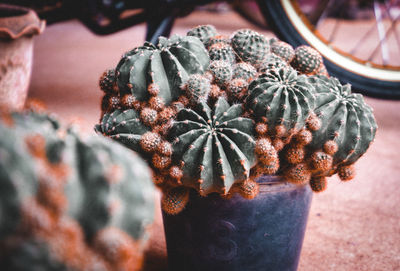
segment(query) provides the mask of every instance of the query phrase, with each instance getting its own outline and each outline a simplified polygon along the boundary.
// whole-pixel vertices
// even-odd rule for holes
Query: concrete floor
[[[375,142],[365,156],[360,159],[356,166],[358,174],[354,180],[348,183],[342,183],[335,177],[331,178],[327,191],[314,196],[299,267],[299,271],[320,270],[356,270],[375,271],[400,270],[400,134],[398,126],[400,119],[400,101],[379,100],[366,97],[366,101],[374,108],[379,128]],[[143,43],[145,30],[144,24],[118,33],[104,37],[95,36],[76,20],[49,26],[43,34],[35,39],[34,64],[29,97],[42,99],[47,105],[50,111],[55,113],[65,122],[78,121],[85,133],[92,133],[93,127],[100,115],[100,102],[101,92],[98,87],[98,78],[105,69],[115,67],[121,55],[126,51]],[[251,27],[269,36],[274,34],[253,27],[234,13],[214,14],[196,12],[188,17],[178,20],[173,32],[183,34],[191,27],[199,24],[210,23],[216,25],[220,32],[228,34],[239,28]],[[166,270],[166,255],[160,211],[158,208],[156,222],[147,255],[146,270]]]

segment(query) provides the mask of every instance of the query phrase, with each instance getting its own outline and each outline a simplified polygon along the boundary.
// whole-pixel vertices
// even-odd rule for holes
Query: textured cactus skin
[[[235,52],[242,61],[255,65],[259,64],[269,53],[270,47],[268,40],[262,35],[252,30],[248,29],[242,29],[237,31],[232,35],[231,42],[233,48]]]
[[[309,46],[304,45],[297,47],[295,50],[295,55],[291,63],[300,73],[307,74],[313,74],[317,73],[318,70],[323,62],[321,55],[314,49]]]
[[[182,181],[183,185],[194,188],[205,194],[216,192],[224,194],[228,192],[231,186],[236,182],[240,182],[246,180],[249,176],[249,172],[255,161],[254,152],[255,142],[253,138],[254,123],[249,119],[241,117],[243,111],[240,105],[230,106],[224,98],[220,98],[212,110],[206,103],[200,103],[196,109],[184,109],[179,112],[177,120],[173,125],[169,135],[170,138],[175,138],[173,148],[174,148],[173,159],[179,164],[183,161],[183,174]]]
[[[95,130],[99,133],[103,134],[111,138],[120,142],[129,148],[135,151],[140,151],[140,140],[142,135],[151,130],[141,122],[140,117],[137,111],[133,109],[123,110],[117,110],[111,113],[107,113],[103,115],[102,119],[100,124],[96,125]]]
[[[373,115],[372,109],[365,103],[361,95],[352,93],[349,85],[342,86],[336,78],[328,78],[324,76],[312,76],[309,80],[314,85],[317,92],[315,113],[320,119],[322,124],[320,129],[313,132],[313,140],[307,147],[313,150],[322,149],[324,144],[328,141],[332,140],[337,143],[338,148],[333,156],[335,165],[341,164],[348,165],[353,163],[361,157],[365,153],[375,136],[377,125]]]
[[[139,258],[146,235],[146,226],[152,222],[154,213],[153,195],[154,190],[149,172],[144,162],[128,150],[106,138],[96,136],[83,140],[71,129],[58,128],[58,123],[47,115],[28,112],[22,113],[1,113],[1,119],[11,120],[8,124],[0,121],[0,187],[3,194],[0,198],[0,208],[2,216],[0,223],[0,246],[2,250],[0,257],[0,265],[8,270],[30,270],[35,267],[40,270],[138,270],[142,262]],[[99,244],[104,251],[114,250],[114,256],[106,258],[103,253],[94,243]],[[120,232],[121,234],[108,234],[107,238],[99,239],[99,234],[108,231]],[[118,258],[124,253],[121,249],[129,249],[129,256],[122,258]],[[123,245],[119,236],[125,236]]]
[[[287,68],[289,64],[280,57],[274,54],[270,54],[266,56],[266,57],[258,66],[258,71],[261,73],[266,73],[273,69]]]
[[[205,46],[207,47],[209,43],[210,38],[211,38],[217,35],[217,31],[215,27],[211,25],[201,25],[191,29],[187,32],[187,36],[193,36],[199,38],[204,45]]]
[[[117,80],[117,84],[122,94],[130,93],[136,97],[139,101],[149,100],[150,94],[147,87],[151,84],[156,84],[160,90],[158,96],[167,104],[176,99],[181,95],[181,91],[180,86],[185,83],[189,75],[204,72],[207,68],[209,64],[209,58],[206,50],[204,46],[198,38],[189,36],[179,37],[181,36],[174,36],[169,39],[161,37],[156,47],[148,43],[125,54],[116,67]]]
[[[221,87],[223,86],[231,80],[232,76],[232,67],[230,63],[225,61],[212,61],[208,69],[212,74],[214,79],[214,81],[217,85]]]
[[[307,82],[306,77],[297,75],[296,70],[283,68],[278,70],[270,70],[270,72],[262,75],[251,83],[249,87],[249,95],[246,101],[246,107],[254,112],[256,118],[266,117],[267,121],[268,127],[275,127],[279,125],[285,125],[287,132],[291,129],[299,129],[305,125],[305,121],[315,106],[315,99],[313,86]]]
[[[211,46],[210,46],[208,50],[209,56],[211,61],[224,61],[228,62],[232,64],[235,63],[235,53],[233,49],[229,44],[223,43],[216,43]]]
[[[36,194],[38,187],[38,181],[35,174],[35,168],[32,162],[32,156],[27,152],[24,141],[19,139],[16,131],[12,130],[0,123],[0,132],[1,136],[0,145],[0,189],[1,193],[0,202],[1,221],[0,226],[0,240],[9,234],[13,233],[16,229],[21,219],[20,208],[20,204],[23,199]]]
[[[113,144],[110,139],[98,137],[93,137],[86,142],[78,140],[76,145],[80,167],[80,176],[83,186],[85,198],[79,220],[87,236],[91,237],[102,228],[109,227],[116,227],[124,231],[137,240],[143,237],[145,230],[142,225],[152,223],[154,206],[153,199],[153,187],[147,183],[150,178],[150,173],[144,162],[133,153],[128,151],[118,144]],[[132,212],[131,206],[143,206],[136,212]],[[114,210],[112,204],[116,204]]]
[[[289,63],[292,61],[295,56],[295,52],[292,46],[289,44],[285,42],[281,41],[276,41],[271,44],[271,52],[280,57],[284,60]]]

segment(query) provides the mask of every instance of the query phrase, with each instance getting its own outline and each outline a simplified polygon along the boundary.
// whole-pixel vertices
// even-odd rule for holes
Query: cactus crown
[[[228,38],[217,33],[213,26],[198,26],[188,32],[189,37],[173,37],[174,42],[161,38],[158,47],[146,44],[135,51],[157,50],[166,51],[180,57],[176,43],[197,44],[186,39],[200,37],[208,51],[194,49],[197,45],[190,48],[195,58],[212,60],[209,66],[187,75],[184,82],[180,79],[180,92],[161,102],[143,100],[134,104],[135,114],[129,115],[116,108],[111,112],[104,112],[102,120],[97,130],[139,152],[150,164],[154,172],[154,181],[164,192],[162,207],[167,213],[175,214],[182,210],[187,202],[189,189],[196,189],[202,196],[215,192],[227,197],[236,192],[247,198],[256,197],[258,190],[256,179],[263,174],[283,174],[287,180],[299,184],[310,182],[313,189],[319,192],[325,188],[325,177],[337,173],[346,181],[354,176],[352,164],[364,153],[375,134],[376,126],[370,109],[358,95],[351,93],[350,87],[340,85],[336,79],[321,76],[327,72],[320,55],[310,47],[300,46],[295,50],[289,45],[274,38],[269,40],[257,32],[247,29],[238,30]],[[327,123],[323,114],[325,107],[333,103],[332,109],[344,103],[347,107],[340,108],[347,115],[346,125],[336,122],[335,127],[348,127],[344,135],[339,130],[337,139],[331,136],[333,122]],[[163,91],[160,84],[153,83],[147,88],[154,99]],[[132,62],[132,69],[146,77],[146,69]],[[180,70],[168,69],[168,75],[178,77],[182,74]],[[350,143],[350,139],[334,140],[354,136],[359,143]],[[164,71],[154,70],[154,77],[163,76]],[[331,109],[332,119],[339,118],[332,115],[339,113]],[[348,154],[342,156],[343,150]]]

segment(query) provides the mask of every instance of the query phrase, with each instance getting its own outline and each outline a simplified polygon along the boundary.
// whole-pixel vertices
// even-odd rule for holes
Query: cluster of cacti
[[[142,263],[143,246],[147,237],[146,227],[152,223],[154,214],[154,189],[147,166],[140,158],[122,146],[108,139],[96,136],[83,140],[72,131],[59,128],[56,121],[44,114],[25,113],[1,113],[0,130],[1,135],[0,142],[0,210],[1,214],[0,227],[0,266],[6,270],[140,270]]]
[[[228,198],[237,192],[246,198],[252,198],[258,194],[257,178],[265,173],[283,175],[287,181],[299,184],[309,183],[314,192],[324,190],[326,186],[326,177],[336,173],[344,180],[350,179],[354,171],[353,164],[366,150],[375,135],[376,125],[372,112],[359,95],[351,94],[334,79],[326,77],[327,73],[321,57],[312,47],[302,46],[295,49],[288,44],[274,38],[270,39],[254,31],[247,29],[238,30],[229,37],[219,34],[213,26],[203,25],[191,29],[186,35],[203,47],[192,51],[196,58],[208,59],[201,68],[179,81],[180,86],[178,94],[170,95],[171,99],[158,102],[154,100],[164,90],[161,85],[148,87],[149,97],[131,106],[104,113],[101,122],[95,129],[103,134],[119,141],[142,154],[154,171],[153,180],[164,192],[162,207],[167,213],[175,214],[183,209],[189,198],[189,191],[196,190],[202,197],[214,192]],[[125,62],[125,55],[121,61],[126,63],[125,70],[133,70],[145,77],[147,70],[134,62]],[[125,96],[125,90],[120,83],[117,97]],[[164,71],[154,71],[153,77],[164,76]],[[103,76],[100,83],[102,88],[109,85]],[[129,94],[138,97],[134,87]],[[180,42],[188,37],[174,37]],[[156,47],[146,43],[145,48]],[[112,78],[113,74],[109,72],[106,78]],[[167,39],[163,38],[161,43],[166,44]],[[140,47],[131,52],[141,51]],[[186,67],[188,63],[179,63]],[[173,71],[179,77],[179,71]]]

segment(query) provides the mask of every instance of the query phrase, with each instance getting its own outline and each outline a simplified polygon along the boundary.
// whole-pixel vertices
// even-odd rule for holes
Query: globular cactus
[[[208,48],[217,43],[221,43],[225,44],[230,45],[230,41],[229,37],[228,37],[224,35],[217,35],[212,37],[208,40],[207,47]]]
[[[250,64],[244,62],[240,62],[234,65],[233,66],[233,73],[232,78],[235,79],[243,79],[248,82],[250,83],[252,80],[256,79],[257,75],[257,71],[255,67],[254,67]]]
[[[100,89],[106,93],[111,93],[115,91],[115,85],[116,81],[115,71],[114,69],[109,69],[103,73],[99,80],[99,83]]]
[[[218,34],[216,28],[212,25],[200,25],[191,29],[187,32],[187,36],[191,36],[199,38],[204,45],[205,46],[207,47],[209,45],[209,41],[210,39]]]
[[[228,62],[232,64],[236,61],[235,53],[233,49],[229,44],[223,43],[216,43],[214,44],[208,48],[208,53],[211,61],[224,61]]]
[[[254,153],[255,141],[253,135],[254,125],[252,120],[241,117],[243,110],[241,104],[230,106],[224,98],[220,98],[212,109],[205,103],[200,103],[195,109],[184,109],[180,111],[169,134],[169,136],[173,142],[173,162],[182,167],[183,176],[181,180],[184,186],[193,188],[199,191],[200,195],[206,195],[210,193],[215,192],[222,194],[226,194],[234,183],[239,183],[248,179],[251,167],[255,164],[255,157]]]
[[[224,61],[211,61],[208,70],[212,73],[214,82],[219,86],[222,87],[230,81],[232,77],[232,67],[231,63]]]
[[[268,125],[270,134],[282,137],[294,130],[300,130],[305,124],[306,120],[315,107],[315,101],[314,88],[307,80],[306,76],[298,76],[296,71],[290,68],[284,68],[277,70],[271,70],[267,73],[260,76],[249,85],[249,94],[246,100],[246,108],[253,111],[254,117],[259,120],[265,117]]]
[[[351,93],[350,85],[343,86],[336,78],[328,78],[324,76],[313,76],[308,79],[314,86],[316,90],[316,105],[314,112],[321,122],[321,128],[313,132],[313,139],[307,147],[311,151],[323,150],[333,157],[333,166],[344,165],[350,165],[356,162],[366,151],[375,137],[377,126],[371,107],[368,106],[360,94]]]
[[[157,46],[148,43],[129,52],[124,55],[116,67],[117,83],[120,90],[120,95],[131,94],[139,101],[147,101],[150,96],[156,94],[152,90],[156,88],[158,92],[156,95],[162,99],[166,105],[177,99],[182,93],[180,86],[185,83],[190,75],[204,72],[207,68],[209,64],[209,58],[206,50],[203,44],[198,38],[189,36],[174,36],[169,39],[160,37]]]
[[[263,61],[265,57],[269,54],[270,48],[269,41],[262,35],[252,30],[248,29],[242,29],[233,33],[231,39],[231,43],[232,47],[240,60],[251,64],[256,66]]]
[[[208,93],[210,92],[211,88],[211,84],[209,79],[202,75],[198,74],[195,74],[190,76],[186,83],[185,87],[186,93],[188,97],[191,101],[195,102],[202,101],[200,100],[206,101],[208,97]]]
[[[161,200],[161,205],[163,210],[167,213],[173,215],[177,214],[182,211],[185,207],[189,200],[189,189],[181,186],[177,187],[167,190],[164,194]]]
[[[139,270],[142,262],[141,258],[146,234],[146,227],[152,223],[154,212],[153,194],[154,188],[151,182],[150,174],[144,162],[119,144],[102,137],[93,137],[83,141],[71,129],[65,130],[58,127],[53,119],[45,115],[26,112],[8,114],[9,124],[0,123],[1,134],[8,137],[0,137],[0,188],[4,194],[0,199],[0,208],[2,215],[0,222],[0,246],[2,250],[0,257],[0,265],[7,270],[27,270],[35,267],[40,270]]]
[[[106,113],[102,118],[100,124],[96,125],[95,130],[100,133],[113,139],[120,142],[132,150],[140,152],[141,151],[140,142],[142,135],[151,130],[143,123],[140,118],[140,114],[136,110],[132,109],[128,109],[126,110],[116,110],[111,113]]]
[[[259,73],[266,73],[271,70],[275,70],[288,67],[288,63],[285,61],[280,57],[274,54],[270,54],[266,56],[266,57],[257,67]]]
[[[285,61],[289,63],[292,61],[295,56],[295,51],[291,45],[285,42],[281,41],[276,41],[271,44],[271,52],[276,55],[280,57]]]
[[[323,61],[321,56],[318,51],[309,46],[303,45],[298,47],[295,50],[295,55],[291,63],[293,67],[301,73],[304,74],[316,74],[319,68],[323,65]]]

